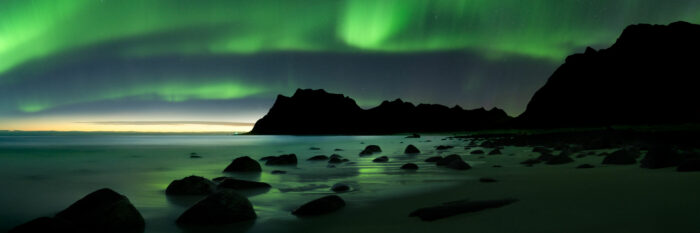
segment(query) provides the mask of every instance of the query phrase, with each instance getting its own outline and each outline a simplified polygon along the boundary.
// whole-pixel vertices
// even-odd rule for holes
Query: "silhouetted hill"
[[[384,101],[379,106],[366,110],[361,109],[354,100],[341,94],[334,94],[328,93],[323,90],[298,89],[292,97],[279,95],[276,101],[266,116],[257,121],[251,133],[255,134],[382,134],[416,132],[441,132],[482,129],[495,127],[510,119],[503,110],[495,108],[488,111],[484,109],[464,110],[458,106],[451,108],[442,105],[428,104],[415,105],[398,99],[393,101]]]
[[[646,24],[632,25],[625,29],[614,45],[607,49],[597,51],[588,47],[584,53],[572,55],[555,71],[544,86],[535,93],[528,105],[526,111],[515,120],[517,125],[528,127],[544,127],[601,126],[615,124],[645,124],[699,122],[700,116],[700,92],[695,84],[700,73],[700,26],[683,22],[678,22],[667,25],[650,25]]]

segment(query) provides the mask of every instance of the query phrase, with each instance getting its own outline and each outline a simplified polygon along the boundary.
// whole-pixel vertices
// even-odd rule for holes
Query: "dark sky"
[[[349,0],[257,1],[209,0],[87,0],[81,1],[29,0],[1,0],[0,5],[0,129],[17,130],[90,130],[197,131],[245,130],[260,117],[268,110],[277,94],[291,95],[296,88],[320,88],[354,97],[362,107],[371,107],[386,99],[401,98],[408,101],[452,105],[458,104],[465,108],[500,107],[513,116],[522,113],[529,99],[567,55],[583,51],[587,45],[597,49],[609,47],[627,25],[638,23],[666,24],[680,20],[700,22],[700,0],[655,1],[649,0],[463,0]]]

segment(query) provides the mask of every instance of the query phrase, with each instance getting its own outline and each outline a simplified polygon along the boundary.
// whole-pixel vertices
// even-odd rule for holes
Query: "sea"
[[[340,194],[352,208],[366,208],[363,203],[415,193],[427,192],[468,180],[479,178],[422,161],[429,156],[463,153],[463,141],[454,140],[446,135],[429,135],[418,138],[407,138],[403,135],[389,136],[278,136],[175,134],[87,134],[70,135],[20,135],[0,136],[0,232],[6,231],[17,225],[42,216],[51,216],[93,191],[103,188],[110,188],[128,197],[146,220],[146,232],[194,232],[174,224],[179,215],[203,197],[171,197],[165,195],[165,188],[174,180],[194,175],[211,179],[224,176],[269,183],[273,187],[268,190],[244,193],[253,204],[258,217],[255,221],[244,226],[234,226],[224,232],[283,232],[281,225],[272,223],[301,221],[290,212],[307,201],[335,193],[329,188],[336,183],[343,183],[352,187],[351,191]],[[294,166],[267,166],[262,162],[262,172],[258,174],[239,174],[222,172],[233,159],[242,156],[249,156],[256,160],[263,157],[290,153],[297,154],[298,164]],[[338,154],[351,161],[331,167],[326,161],[306,161],[313,156]],[[383,152],[370,156],[358,156],[367,145],[379,145]],[[409,162],[416,163],[420,167],[418,171],[400,170],[401,165]],[[420,154],[405,155],[404,150],[411,143],[421,150]],[[447,151],[435,150],[437,145],[453,145],[458,147]],[[371,161],[378,156],[389,156],[389,162],[379,163]],[[473,161],[465,158],[472,166],[491,166],[482,161]],[[287,174],[271,174],[272,170],[284,170]],[[191,153],[195,153],[202,158],[190,158]]]

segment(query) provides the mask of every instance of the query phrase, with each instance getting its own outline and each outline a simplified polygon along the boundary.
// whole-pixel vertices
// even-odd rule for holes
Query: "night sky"
[[[523,112],[530,98],[568,54],[584,51],[586,45],[597,49],[609,47],[627,25],[638,23],[667,24],[676,21],[700,22],[700,0],[653,1],[649,0],[452,0],[438,1],[416,0],[304,0],[300,1],[164,0],[0,0],[0,129],[14,130],[165,131],[245,131],[269,109],[277,94],[291,95],[298,88],[320,88],[354,97],[362,107],[371,107],[386,99],[401,98],[408,101],[461,106],[465,108],[500,107],[514,117]]]

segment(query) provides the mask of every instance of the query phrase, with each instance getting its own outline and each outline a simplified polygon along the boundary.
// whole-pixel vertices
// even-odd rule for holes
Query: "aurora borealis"
[[[157,0],[0,0],[0,130],[96,130],[199,131],[246,130],[252,122],[263,116],[278,94],[290,95],[297,88],[321,88],[353,97],[363,106],[372,106],[385,99],[401,98],[408,101],[460,105],[465,108],[498,107],[515,116],[523,111],[529,99],[568,54],[580,52],[588,45],[597,49],[609,47],[627,25],[639,23],[665,24],[676,21],[700,22],[700,2],[691,0],[663,1],[641,0],[544,0],[532,1],[454,0],[436,1],[414,0],[277,1]]]

